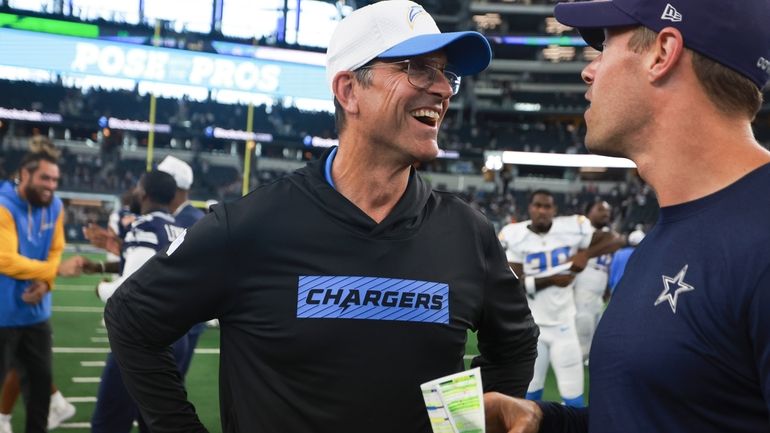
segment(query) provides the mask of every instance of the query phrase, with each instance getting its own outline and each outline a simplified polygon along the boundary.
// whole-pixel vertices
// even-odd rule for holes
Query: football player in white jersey
[[[613,247],[604,254],[590,259],[585,269],[576,276],[574,280],[576,313],[575,322],[582,353],[583,360],[587,361],[594,332],[604,307],[604,301],[606,294],[608,297],[608,275],[611,258],[611,253],[623,246],[622,238],[609,227],[612,207],[605,201],[595,201],[587,205],[585,214],[590,222],[592,231],[600,232],[614,240]]]
[[[527,398],[535,400],[542,398],[546,374],[550,362],[556,375],[559,391],[566,405],[583,406],[584,375],[581,351],[575,327],[575,306],[573,294],[573,282],[576,273],[582,271],[590,258],[606,253],[608,241],[604,236],[595,236],[588,218],[578,215],[555,217],[557,210],[552,193],[546,190],[537,190],[532,193],[528,209],[531,220],[507,225],[501,230],[499,237],[505,248],[512,269],[524,282],[532,315],[541,332],[538,342],[538,357],[535,364],[534,376],[529,386]]]

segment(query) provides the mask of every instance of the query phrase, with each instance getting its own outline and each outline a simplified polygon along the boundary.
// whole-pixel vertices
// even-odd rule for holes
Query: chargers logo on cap
[[[426,12],[425,11],[422,6],[416,5],[418,6],[412,6],[409,8],[408,15],[408,19],[410,27],[411,28],[413,29],[416,18],[421,14]]]

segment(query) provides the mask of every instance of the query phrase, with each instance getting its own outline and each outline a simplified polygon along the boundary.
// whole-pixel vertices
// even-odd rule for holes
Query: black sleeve
[[[478,347],[481,355],[474,358],[471,365],[482,367],[482,378],[485,392],[495,391],[512,396],[523,397],[532,378],[535,360],[537,356],[537,341],[540,329],[535,325],[528,306],[525,293],[509,266],[504,251],[490,224],[487,229],[485,250],[487,266],[487,275],[482,315],[478,330]]]
[[[208,215],[168,247],[157,254],[124,282],[109,300],[105,309],[105,319],[112,351],[119,365],[126,387],[136,402],[151,431],[155,433],[178,432],[206,432],[187,396],[169,346],[187,332],[194,324],[220,316],[232,300],[225,272],[228,256],[226,248],[228,235],[224,206],[218,206],[216,212]]]
[[[543,413],[543,416],[538,433],[588,433],[588,420],[589,412],[588,408],[576,408],[565,406],[559,403],[551,402],[535,401]]]

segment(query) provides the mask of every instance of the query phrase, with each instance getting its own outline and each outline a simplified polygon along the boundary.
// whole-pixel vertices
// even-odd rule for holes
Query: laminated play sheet
[[[432,427],[434,433],[485,433],[483,398],[483,392],[480,368],[470,370],[439,378],[421,385],[423,395]]]

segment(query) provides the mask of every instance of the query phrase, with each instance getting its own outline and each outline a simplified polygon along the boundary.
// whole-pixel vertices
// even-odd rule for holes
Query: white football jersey
[[[555,217],[550,230],[543,234],[538,234],[529,229],[530,220],[507,225],[501,230],[499,237],[506,250],[506,254],[509,262],[522,264],[525,275],[537,278],[545,277],[568,271],[570,265],[568,259],[582,249],[587,249],[591,242],[593,231],[589,220],[581,215]],[[528,296],[528,302],[535,321],[538,325],[555,325],[573,322],[575,314],[575,309],[572,285],[565,287],[552,286],[538,291],[533,297]]]
[[[576,290],[588,290],[601,296],[603,295],[607,286],[608,279],[609,267],[611,260],[611,254],[605,254],[597,257],[590,258],[584,271],[580,272],[576,277],[574,282]],[[591,226],[592,235],[597,229],[595,227]],[[601,230],[604,231],[609,231],[609,227]]]

